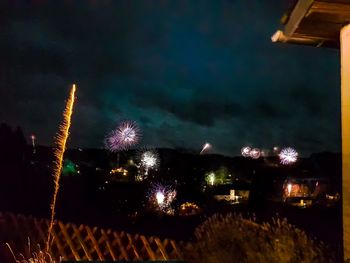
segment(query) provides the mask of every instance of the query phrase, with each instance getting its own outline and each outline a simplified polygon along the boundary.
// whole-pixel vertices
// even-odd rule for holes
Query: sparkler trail
[[[54,166],[54,175],[53,173],[54,181],[54,192],[53,197],[50,208],[51,212],[51,219],[49,224],[47,241],[46,246],[46,250],[49,251],[51,239],[51,234],[53,226],[54,220],[57,195],[59,188],[59,181],[62,170],[63,158],[66,147],[67,140],[69,135],[69,131],[71,124],[71,117],[73,113],[73,110],[75,99],[76,86],[73,84],[65,109],[63,113],[63,121],[59,127],[59,131],[56,137],[56,148],[54,153],[55,157]]]

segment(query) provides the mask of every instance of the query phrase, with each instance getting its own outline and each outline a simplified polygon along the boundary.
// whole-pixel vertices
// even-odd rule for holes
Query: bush
[[[273,219],[271,223],[265,223],[259,224],[252,220],[245,219],[241,216],[229,214],[225,216],[215,215],[210,218],[197,228],[195,232],[196,242],[187,246],[185,250],[185,259],[189,262],[218,263],[238,263],[254,263],[313,263],[334,262],[334,258],[329,255],[325,246],[309,237],[301,230],[287,223],[287,220]]]

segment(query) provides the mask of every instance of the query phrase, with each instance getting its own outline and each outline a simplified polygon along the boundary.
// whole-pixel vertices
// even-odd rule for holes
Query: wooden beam
[[[347,4],[343,3],[329,2],[323,2],[315,1],[310,11],[313,12],[324,13],[328,14],[339,15],[350,16],[350,2]]]
[[[342,187],[343,191],[342,195],[343,207],[343,235],[344,257],[346,259],[350,259],[350,24],[342,29],[340,34],[341,50],[341,108],[342,130]]]
[[[275,32],[275,33],[271,38],[272,43],[273,42],[277,42],[294,44],[303,45],[307,45],[317,47],[321,47],[335,48],[339,49],[339,43],[333,39],[329,39],[317,37],[306,35],[298,34],[296,33],[291,37],[286,36],[282,31],[279,30]]]
[[[292,36],[292,35],[296,30],[299,26],[300,23],[305,16],[309,10],[314,1],[315,0],[299,0],[293,10],[285,27],[284,34],[287,36]]]

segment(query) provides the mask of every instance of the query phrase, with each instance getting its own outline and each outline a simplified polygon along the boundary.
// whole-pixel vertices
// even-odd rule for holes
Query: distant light
[[[30,137],[32,142],[33,152],[34,155],[36,152],[35,146],[35,142],[36,138],[34,134],[33,133]]]
[[[209,181],[212,186],[214,185],[215,179],[215,175],[216,174],[213,173],[209,174]]]
[[[290,196],[291,195],[292,185],[290,182],[287,186],[288,196]]]
[[[128,174],[128,170],[127,170],[122,167],[118,167],[120,168],[114,168],[108,173],[113,174],[120,174],[120,173],[124,175],[125,176],[129,175]]]
[[[230,200],[235,200],[236,194],[235,196],[235,191],[236,190],[232,189],[230,191]]]

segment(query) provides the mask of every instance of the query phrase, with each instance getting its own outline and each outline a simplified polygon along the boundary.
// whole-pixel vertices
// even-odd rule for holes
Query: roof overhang
[[[287,19],[283,22],[285,26],[283,30],[278,30],[271,38],[273,42],[277,42],[310,45],[318,47],[322,46],[334,48],[339,48],[339,34],[342,27],[350,23],[350,0],[296,0],[294,7],[287,15]]]

